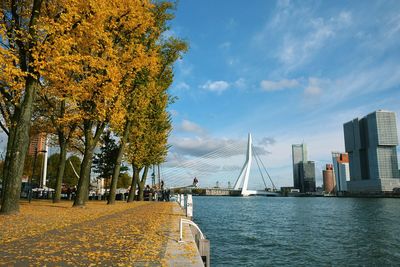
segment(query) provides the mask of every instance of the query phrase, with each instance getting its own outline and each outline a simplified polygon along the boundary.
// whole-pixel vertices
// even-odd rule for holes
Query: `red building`
[[[331,164],[326,164],[326,168],[327,169],[323,170],[323,184],[324,192],[328,194],[332,194],[335,193],[335,179],[333,171],[333,165]]]
[[[35,155],[35,150],[36,150],[38,154],[40,151],[44,151],[45,150],[46,140],[46,133],[41,133],[31,136],[30,141],[28,153],[30,156]]]

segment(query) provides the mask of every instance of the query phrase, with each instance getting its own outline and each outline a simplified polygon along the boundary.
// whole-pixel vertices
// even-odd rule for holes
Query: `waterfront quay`
[[[108,205],[104,202],[91,201],[83,208],[72,208],[72,202],[63,202],[55,204],[48,201],[35,201],[31,203],[21,201],[21,209],[19,214],[7,216],[0,216],[0,266],[164,266],[203,266],[189,226],[183,229],[183,242],[179,242],[179,220],[184,217],[182,210],[176,202],[134,202],[130,203],[118,202],[114,205]]]

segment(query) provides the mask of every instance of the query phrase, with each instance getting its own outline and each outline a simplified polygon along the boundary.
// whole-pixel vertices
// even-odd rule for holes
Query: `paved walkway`
[[[93,219],[87,219],[81,222],[80,215],[77,215],[76,221],[64,227],[60,221],[60,228],[49,225],[42,227],[51,230],[40,231],[36,234],[24,236],[17,238],[10,237],[8,241],[0,240],[0,265],[29,266],[154,266],[182,266],[174,264],[177,255],[182,261],[185,257],[189,258],[190,265],[196,262],[192,259],[195,254],[191,245],[175,247],[167,253],[167,244],[177,244],[176,240],[179,235],[178,221],[180,216],[176,203],[147,202],[132,205],[124,203],[118,205],[128,205],[121,212],[121,208],[116,212],[109,212]],[[27,219],[22,215],[16,215],[10,218],[0,218],[6,223],[0,227],[12,225],[7,220]],[[70,216],[82,212],[76,208],[68,208],[67,213],[70,212]],[[40,227],[40,225],[26,222],[26,231],[30,231],[29,227]],[[55,208],[53,214],[60,210]],[[173,251],[181,251],[178,255]],[[57,223],[52,218],[51,223]],[[22,230],[16,228],[17,232]]]

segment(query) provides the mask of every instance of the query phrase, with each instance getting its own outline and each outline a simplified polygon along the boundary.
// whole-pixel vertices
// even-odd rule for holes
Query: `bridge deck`
[[[275,192],[270,192],[262,190],[245,190],[247,191],[242,191],[242,195],[245,196],[258,196],[256,195],[265,196],[280,196],[280,194]]]

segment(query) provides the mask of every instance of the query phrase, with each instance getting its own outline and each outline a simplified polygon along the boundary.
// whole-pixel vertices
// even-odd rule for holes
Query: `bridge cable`
[[[267,185],[265,181],[264,177],[262,173],[261,168],[259,164],[256,156],[255,153],[254,148],[253,151],[253,155],[257,164],[258,168],[259,171],[263,181],[265,188],[267,188]]]
[[[258,154],[255,152],[256,153],[256,157],[257,157],[259,158],[262,165],[269,178],[269,179],[271,182],[274,190],[276,190],[276,187],[272,179],[265,166],[263,162],[260,158]]]
[[[227,153],[221,152],[217,153],[215,153],[212,156],[210,152],[209,155],[205,156],[204,155],[200,157],[198,158],[200,159],[191,159],[186,161],[186,162],[176,165],[178,166],[173,166],[177,168],[180,167],[191,167],[197,165],[202,164],[201,161],[202,160],[214,159],[219,158]],[[239,151],[239,149],[238,148],[234,148],[236,149],[231,151]],[[173,154],[176,159],[179,160],[174,154]]]
[[[173,167],[168,171],[163,170],[163,175],[165,179],[168,183],[173,184],[181,180],[185,180],[188,178],[180,178],[179,176],[185,173],[190,175],[188,176],[193,176],[194,172],[189,172],[188,169],[193,168],[197,168],[198,170],[197,174],[201,174],[209,172],[210,166],[211,164],[207,162],[200,162],[203,161],[210,160],[218,158],[227,154],[231,154],[233,156],[238,155],[237,153],[243,149],[242,147],[237,145],[234,147],[232,143],[213,151],[199,157],[199,160],[193,159]],[[167,176],[171,174],[174,176],[172,179],[168,179]],[[174,154],[173,155],[176,160],[180,160]],[[226,149],[232,147],[231,151]],[[177,172],[176,169],[180,169]]]
[[[209,172],[210,166],[211,164],[207,162],[202,162],[202,160],[197,160],[197,161],[193,159],[194,160],[189,160],[189,161],[179,165],[172,167],[172,168],[176,169],[180,169],[178,172],[178,174],[182,174],[184,172],[190,175],[191,177],[194,173],[192,172],[188,172],[187,169],[194,168],[198,168],[196,169],[202,173],[205,172]],[[176,176],[177,172],[176,170],[169,170],[171,171],[167,171],[167,173],[171,173],[172,171],[175,175],[173,176]],[[210,158],[208,160],[215,158],[221,157],[222,153],[221,155]],[[164,175],[166,175],[166,173],[164,170]],[[177,157],[173,154],[174,157],[176,158]],[[219,167],[221,166],[217,166],[215,167]]]

